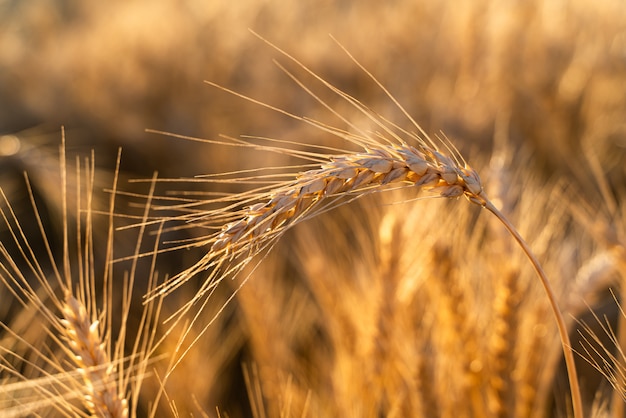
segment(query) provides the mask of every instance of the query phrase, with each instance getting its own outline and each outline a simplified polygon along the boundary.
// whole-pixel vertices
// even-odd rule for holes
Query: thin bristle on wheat
[[[123,394],[118,393],[115,379],[116,367],[109,359],[105,346],[100,337],[98,320],[92,322],[83,304],[73,296],[68,296],[62,310],[64,318],[60,320],[65,328],[65,334],[73,359],[83,379],[84,401],[85,405],[94,416],[101,417],[128,417],[128,404]]]

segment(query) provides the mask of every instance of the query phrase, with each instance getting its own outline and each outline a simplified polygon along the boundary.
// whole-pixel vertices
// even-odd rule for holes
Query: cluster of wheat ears
[[[243,310],[255,305],[255,294],[246,293],[251,277],[260,274],[279,249],[280,238],[297,225],[319,215],[355,207],[354,200],[382,199],[382,192],[400,199],[388,207],[420,207],[422,198],[465,199],[495,216],[526,256],[541,284],[558,332],[567,376],[566,414],[580,418],[591,410],[583,403],[569,321],[564,318],[563,297],[554,289],[540,262],[515,227],[487,196],[488,187],[447,137],[430,138],[390,92],[347,51],[347,56],[376,84],[409,124],[408,129],[386,118],[318,76],[290,54],[268,43],[290,62],[353,109],[350,117],[341,113],[281,64],[282,71],[342,123],[339,127],[288,112],[211,83],[217,87],[317,129],[345,145],[345,149],[257,137],[206,140],[164,133],[173,136],[220,146],[231,146],[276,153],[301,161],[287,166],[249,169],[188,179],[161,179],[137,180],[150,185],[149,193],[120,191],[117,175],[105,193],[111,197],[104,206],[96,189],[94,157],[76,161],[74,175],[61,147],[62,255],[55,254],[32,192],[33,219],[23,220],[12,209],[10,199],[3,195],[2,217],[7,230],[0,245],[0,280],[6,300],[14,301],[2,307],[21,320],[1,324],[0,367],[0,408],[3,416],[84,416],[117,417],[169,414],[182,415],[177,406],[183,402],[167,384],[202,352],[203,339],[210,339],[227,321],[230,305],[239,299]],[[394,369],[396,382],[381,370],[386,361],[368,366],[383,382],[372,388],[385,396],[371,411],[364,396],[361,407],[341,411],[348,416],[445,416],[444,395],[429,386],[442,379],[428,363],[441,357],[428,355],[438,344],[408,339],[403,344],[418,347],[393,357],[402,344],[391,346],[395,328],[403,316],[394,300],[402,300],[402,286],[388,274],[386,283],[369,284],[383,287],[376,305],[383,313],[377,321],[376,350]],[[479,361],[458,353],[464,364],[458,377],[469,396],[454,407],[462,416],[532,416],[548,409],[544,405],[525,408],[511,399],[512,387],[523,379],[512,374],[539,373],[533,363],[511,365],[515,324],[523,320],[516,310],[522,303],[515,273],[501,272],[507,279],[502,292],[495,292],[493,330],[491,376],[481,380]],[[469,286],[449,281],[445,266],[449,251],[465,252],[468,259],[476,255],[471,249],[442,249],[426,236],[414,237],[415,263],[419,262],[423,246],[429,244],[440,268],[440,303],[453,304],[468,299]],[[297,381],[304,394],[282,388],[289,399],[281,401],[280,416],[318,416],[340,411],[321,404],[321,390],[311,381]],[[159,184],[192,183],[233,186],[235,191],[214,192],[208,197],[154,195]],[[160,280],[155,261],[161,254],[199,248],[206,255],[179,272],[167,272]],[[624,389],[620,352],[597,349],[604,361],[595,364],[619,393]],[[268,403],[256,366],[245,370],[252,414],[263,417]],[[387,226],[379,242],[399,246],[401,232],[413,222],[407,218]],[[379,260],[387,272],[397,272],[406,262],[398,253],[408,253],[407,244]],[[467,307],[459,303],[456,336],[461,344],[468,344]],[[134,234],[136,245],[133,254],[115,254],[114,245],[120,234]],[[126,214],[115,206],[118,196],[134,197],[140,203],[140,213]],[[439,224],[424,216],[427,226],[455,234],[454,219],[438,214]],[[103,247],[94,242],[96,218],[105,218],[107,243]],[[200,231],[195,237],[177,241],[165,241],[162,236],[182,229]],[[421,313],[418,321],[438,327],[424,307],[406,308],[405,315]],[[346,283],[334,283],[335,290],[320,294],[320,304],[332,299],[331,292],[348,295]],[[191,286],[196,285],[183,303],[172,306],[167,299]],[[618,238],[612,244],[616,261],[626,259]],[[35,224],[39,236],[33,239],[25,232]],[[611,408],[620,412],[621,396],[615,397]],[[259,346],[273,344],[271,335],[260,339]],[[205,405],[197,404],[198,414],[211,415]],[[355,311],[368,300],[350,300]],[[334,381],[335,397],[341,397],[341,385]],[[199,379],[216,371],[196,370]],[[414,365],[403,367],[409,357],[414,353]],[[426,300],[415,296],[406,306]],[[362,235],[359,246],[367,246],[368,237]],[[228,296],[218,297],[225,282]],[[268,311],[266,320],[281,320]],[[216,415],[228,414],[217,405]],[[221,341],[225,350],[234,342]],[[365,384],[350,380],[355,387]]]

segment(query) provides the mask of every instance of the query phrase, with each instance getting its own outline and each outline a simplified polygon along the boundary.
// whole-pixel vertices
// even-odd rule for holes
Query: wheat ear
[[[349,197],[356,198],[390,183],[400,183],[431,192],[442,197],[455,198],[462,196],[488,210],[498,218],[522,248],[538,274],[547,295],[558,326],[569,377],[575,418],[582,418],[582,405],[572,350],[566,326],[554,293],[544,271],[536,257],[512,224],[490,201],[485,193],[478,173],[468,165],[455,147],[447,140],[433,141],[386,88],[344,48],[339,45],[353,62],[370,77],[418,131],[419,135],[407,131],[374,112],[356,99],[327,82],[291,55],[255,33],[257,36],[354,108],[380,131],[374,132],[365,131],[341,115],[309,89],[295,76],[279,64],[280,68],[311,96],[350,127],[350,132],[329,126],[321,122],[295,115],[210,82],[206,83],[242,98],[316,127],[361,148],[362,152],[349,152],[332,155],[291,151],[285,153],[315,161],[317,167],[301,173],[289,180],[268,187],[215,200],[209,203],[229,203],[226,209],[201,213],[193,211],[190,216],[181,218],[187,221],[201,219],[209,224],[226,220],[220,230],[196,244],[211,248],[205,257],[190,268],[163,285],[158,293],[169,293],[200,271],[211,270],[196,298],[180,310],[185,312],[227,275],[239,273],[252,258],[271,246],[286,230],[301,221],[330,208],[337,199]],[[244,139],[231,139],[230,145],[276,150],[272,147],[256,145]],[[171,135],[194,140],[199,139],[175,135]],[[228,216],[223,214],[232,210]]]
[[[480,204],[484,201],[482,185],[478,173],[463,161],[460,155],[452,157],[446,155],[446,151],[454,150],[451,144],[442,141],[444,150],[429,138],[423,139],[407,132],[414,144],[407,144],[393,129],[398,128],[381,119],[360,104],[354,104],[393,138],[386,143],[371,140],[365,133],[361,136],[331,129],[317,122],[306,120],[319,128],[328,130],[362,147],[364,151],[334,155],[317,154],[316,158],[325,160],[317,168],[305,171],[265,192],[239,194],[232,197],[219,199],[220,202],[234,202],[227,208],[244,207],[225,216],[224,209],[192,215],[185,220],[208,219],[211,225],[224,219],[235,218],[222,226],[220,231],[197,244],[211,248],[204,258],[192,267],[166,283],[158,290],[162,293],[169,293],[197,273],[210,268],[222,268],[229,262],[243,256],[243,261],[226,271],[237,272],[249,261],[249,257],[258,253],[273,242],[289,228],[301,221],[329,209],[336,200],[348,197],[356,198],[390,184],[412,185],[416,191],[423,190],[442,197],[453,198],[465,196],[470,200]],[[258,147],[242,140],[234,140],[236,146]],[[212,284],[203,290],[212,288]],[[219,142],[230,145],[234,143]],[[172,135],[188,139],[192,138]]]
[[[491,413],[497,417],[505,417],[507,413],[507,404],[509,400],[509,394],[513,389],[513,383],[510,378],[510,373],[514,368],[515,362],[513,352],[517,338],[516,331],[517,325],[519,290],[517,285],[517,271],[507,271],[498,284],[493,307],[494,315],[493,333],[488,343],[489,358],[492,369],[490,380],[491,391],[488,395],[488,406]]]
[[[2,303],[10,304],[14,301],[26,309],[35,311],[30,329],[43,329],[34,337],[13,329],[14,323],[0,323],[0,329],[20,344],[6,345],[0,343],[0,372],[9,374],[13,379],[3,380],[2,395],[11,401],[0,405],[1,416],[47,416],[51,414],[57,416],[136,417],[143,383],[148,375],[147,369],[156,363],[156,348],[162,341],[156,335],[162,305],[159,299],[144,305],[135,317],[137,326],[128,329],[129,316],[135,307],[133,295],[143,285],[134,281],[138,271],[138,253],[147,231],[141,229],[138,233],[130,271],[122,278],[113,262],[114,244],[116,237],[116,206],[121,157],[119,152],[110,190],[108,207],[101,212],[96,209],[105,202],[100,199],[95,186],[97,177],[94,154],[83,163],[77,157],[75,177],[68,180],[71,165],[66,160],[64,131],[62,131],[62,144],[60,148],[60,185],[63,244],[60,257],[54,251],[27,175],[26,186],[33,212],[28,221],[35,224],[39,234],[28,234],[4,192],[0,189],[0,225],[7,230],[0,244],[0,289],[3,293]],[[155,269],[157,246],[152,251],[151,266],[142,274],[147,280],[147,288],[151,289],[157,279]],[[103,253],[102,276],[95,260]],[[143,212],[146,218],[150,205],[151,189]],[[101,225],[106,225],[102,235],[93,232]],[[68,192],[68,184],[75,183],[75,193]],[[160,240],[160,228],[155,234],[155,247]],[[95,218],[96,213],[108,218],[108,222]],[[152,399],[155,413],[159,401]],[[120,326],[114,326],[113,314]],[[44,245],[40,249],[32,242]],[[72,227],[72,216],[77,225]],[[72,200],[76,206],[71,211]]]
[[[65,328],[65,337],[71,350],[71,356],[83,379],[85,392],[84,401],[86,407],[94,416],[103,417],[128,417],[128,404],[123,394],[118,394],[115,379],[116,370],[113,362],[109,359],[105,345],[100,337],[99,326],[100,322],[96,320],[92,322],[83,304],[73,296],[68,295],[62,310],[64,318],[60,320]]]
[[[461,168],[450,158],[444,155],[440,151],[421,144],[420,148],[408,145],[371,147],[367,152],[333,157],[318,169],[307,171],[297,177],[294,183],[288,187],[274,191],[267,202],[250,206],[244,218],[228,224],[223,229],[211,247],[211,252],[225,251],[227,255],[246,245],[255,245],[255,240],[262,238],[269,231],[288,226],[308,212],[316,205],[328,197],[349,194],[379,186],[397,182],[405,182],[425,190],[435,192],[444,197],[457,197],[465,194],[471,199],[477,198],[483,190],[480,181],[475,171],[467,166]]]

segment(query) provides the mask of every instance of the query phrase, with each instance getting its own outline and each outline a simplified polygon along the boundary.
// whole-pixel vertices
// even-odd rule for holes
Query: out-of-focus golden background
[[[65,126],[68,150],[84,154],[94,148],[97,166],[112,171],[118,146],[123,148],[121,169],[125,178],[147,178],[156,170],[161,177],[187,177],[275,163],[261,160],[258,153],[232,152],[144,131],[150,129],[203,138],[217,138],[219,134],[270,136],[308,143],[328,141],[321,132],[311,134],[311,128],[203,83],[210,81],[298,115],[324,119],[319,106],[272,62],[288,64],[288,60],[251,33],[251,28],[375,110],[397,113],[379,88],[343,53],[330,34],[384,85],[429,134],[445,133],[481,170],[496,149],[508,151],[512,172],[524,171],[545,181],[560,182],[592,202],[601,195],[591,173],[598,161],[613,195],[623,198],[626,178],[626,7],[622,0],[529,0],[344,1],[340,0],[260,1],[147,0],[94,2],[71,0],[0,0],[0,185],[18,209],[28,204],[21,171],[28,170],[35,191],[52,213],[59,206],[57,150]],[[277,358],[276,354],[254,352],[264,345],[259,333],[244,342],[215,326],[212,345],[222,338],[224,346],[203,360],[203,342],[190,357],[208,377],[194,376],[171,389],[172,397],[195,389],[199,405],[186,404],[182,411],[203,409],[212,413],[216,405],[233,416],[251,414],[240,362]],[[255,296],[242,292],[241,310],[249,322],[268,307],[254,305],[266,290],[262,285]],[[289,370],[297,376],[315,375],[315,359],[307,358],[299,371]],[[164,255],[173,275],[190,262]],[[277,377],[268,386],[277,400],[283,383]],[[321,378],[301,384],[323,387]],[[283,293],[265,298],[284,297],[286,305],[294,301]],[[227,310],[225,323],[238,315]],[[280,347],[307,352],[307,347]],[[280,322],[280,311],[268,316]],[[123,184],[130,191],[137,185]]]
[[[338,86],[357,93],[374,108],[377,88],[351,63],[329,38],[330,33],[376,75],[430,134],[442,131],[455,140],[481,150],[490,147],[498,119],[507,126],[505,136],[513,143],[527,145],[552,164],[575,171],[583,149],[589,145],[615,157],[615,175],[623,175],[623,164],[617,164],[626,146],[624,119],[626,100],[626,10],[619,0],[583,1],[392,1],[388,2],[314,1],[283,2],[171,1],[112,1],[98,4],[67,0],[4,1],[0,5],[0,132],[15,135],[27,142],[46,132],[56,142],[60,125],[67,127],[72,144],[122,144],[127,154],[138,157],[144,171],[158,170],[180,174],[181,165],[191,172],[209,172],[214,159],[202,153],[188,154],[184,145],[171,143],[143,130],[150,128],[203,137],[214,137],[218,134],[280,134],[285,128],[263,111],[220,93],[202,82],[209,80],[304,115],[308,107],[291,83],[270,61],[276,54],[248,32],[249,27],[302,60]]]

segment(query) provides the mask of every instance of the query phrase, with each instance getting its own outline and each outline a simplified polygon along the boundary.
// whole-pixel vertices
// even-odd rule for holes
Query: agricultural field
[[[198,417],[626,417],[626,315],[623,310],[626,272],[626,8],[620,0],[416,1],[157,1],[4,0],[0,12],[0,416]]]

